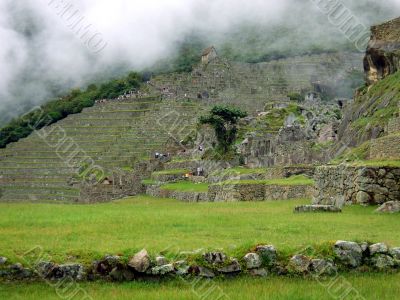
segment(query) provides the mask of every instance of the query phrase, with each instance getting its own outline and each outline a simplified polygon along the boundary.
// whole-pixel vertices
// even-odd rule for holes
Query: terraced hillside
[[[164,152],[166,144],[171,137],[178,140],[185,138],[194,128],[198,114],[203,108],[198,104],[185,101],[161,101],[159,96],[139,99],[126,99],[122,101],[107,101],[86,109],[80,114],[71,115],[63,120],[32,134],[16,143],[9,144],[6,149],[0,149],[0,186],[1,196],[0,201],[37,201],[44,202],[51,201],[74,202],[79,201],[80,190],[73,185],[77,180],[89,163],[93,163],[107,173],[116,168],[132,168],[137,160],[147,158],[156,151]]]
[[[150,85],[155,91],[160,92],[167,98],[201,98],[205,101],[212,102],[226,102],[237,105],[252,111],[263,110],[266,102],[271,101],[288,101],[288,94],[295,93],[307,92],[322,88],[325,86],[334,87],[338,80],[354,71],[362,72],[362,55],[358,53],[339,53],[334,54],[327,54],[302,56],[262,63],[252,64],[229,62],[220,57],[206,65],[201,65],[195,68],[192,73],[186,73],[166,74],[152,78]]]

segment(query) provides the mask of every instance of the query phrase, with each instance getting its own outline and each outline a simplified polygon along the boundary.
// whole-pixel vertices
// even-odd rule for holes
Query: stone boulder
[[[6,264],[6,263],[8,259],[5,257],[0,257],[0,265],[2,265]]]
[[[243,258],[246,264],[247,269],[254,269],[258,268],[262,265],[262,261],[260,257],[257,253],[249,253],[245,255],[244,258]]]
[[[400,247],[398,248],[394,248],[390,249],[389,253],[394,259],[399,260],[400,260]]]
[[[311,262],[311,267],[310,265],[311,272],[317,276],[323,276],[327,275],[328,276],[333,275],[337,273],[337,267],[335,266],[333,261],[328,259],[312,259]]]
[[[174,268],[173,264],[166,264],[168,265],[157,266],[152,268],[151,270],[151,274],[154,275],[163,275],[174,272],[175,269]]]
[[[371,264],[372,266],[380,271],[383,271],[388,270],[394,267],[395,266],[395,262],[393,258],[391,256],[383,254],[379,254],[371,258]]]
[[[186,261],[184,260],[180,260],[182,261],[177,261],[174,263],[174,267],[177,275],[185,275],[189,273],[190,267]]]
[[[309,269],[311,263],[311,259],[309,257],[302,255],[296,255],[292,257],[289,262],[289,269],[296,273],[306,273]]]
[[[369,246],[369,252],[370,256],[374,256],[376,254],[387,254],[388,252],[388,246],[386,244],[382,243],[378,243]]]
[[[146,249],[143,249],[130,259],[128,266],[136,270],[137,272],[142,273],[146,272],[150,266],[151,260],[150,262],[150,257]]]
[[[376,212],[383,213],[399,213],[400,211],[400,201],[390,201],[381,205],[376,211]]]
[[[36,267],[36,271],[41,278],[52,280],[60,280],[66,278],[68,278],[79,281],[85,279],[85,271],[83,265],[79,264],[68,264],[58,265],[51,262],[47,262],[43,261],[38,263]]]
[[[233,259],[230,264],[227,265],[218,269],[219,272],[221,273],[228,274],[233,273],[237,273],[241,271],[241,267],[239,263],[236,259]]]
[[[361,249],[360,245],[354,242],[344,241],[337,241],[334,246],[334,252],[342,264],[343,264],[347,266],[355,268],[360,266],[362,262],[363,254],[362,247]]]
[[[215,273],[210,269],[203,267],[198,267],[198,276],[206,278],[213,278],[215,277]]]
[[[299,206],[295,207],[294,212],[297,213],[312,213],[323,212],[338,213],[342,212],[342,209],[336,206],[332,205],[301,205],[303,206]]]
[[[268,266],[272,266],[276,264],[277,256],[277,252],[276,248],[272,245],[260,245],[256,247],[256,251],[260,256],[262,260],[263,263]]]
[[[119,256],[115,256],[107,255],[109,256],[105,256],[102,260],[94,262],[94,269],[96,273],[103,275],[108,275],[120,262],[121,258]]]
[[[159,266],[163,266],[168,264],[168,263],[167,259],[163,256],[157,256],[155,260],[156,260],[156,265]]]
[[[252,276],[257,277],[267,277],[268,275],[268,271],[264,268],[260,268],[256,269],[253,269],[249,270],[249,274]]]
[[[133,271],[121,266],[120,266],[113,268],[113,269],[109,274],[109,275],[112,280],[117,282],[130,281],[134,280],[135,276],[133,272]]]
[[[225,254],[221,252],[208,252],[203,255],[204,259],[209,263],[215,265],[219,264],[223,264],[226,260],[227,258]]]

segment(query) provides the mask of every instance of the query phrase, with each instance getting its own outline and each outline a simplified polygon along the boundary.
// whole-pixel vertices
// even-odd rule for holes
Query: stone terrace
[[[147,158],[156,151],[165,151],[166,144],[172,138],[179,141],[192,132],[197,121],[197,114],[202,112],[203,107],[186,101],[162,101],[158,96],[140,99],[127,99],[123,101],[109,101],[97,104],[93,107],[84,109],[82,113],[69,116],[65,119],[39,131],[39,133],[47,135],[45,139],[34,133],[16,143],[9,144],[6,149],[0,149],[0,201],[80,202],[80,191],[73,183],[79,182],[79,173],[91,159],[107,173],[117,168],[132,168],[135,162],[141,159]]]

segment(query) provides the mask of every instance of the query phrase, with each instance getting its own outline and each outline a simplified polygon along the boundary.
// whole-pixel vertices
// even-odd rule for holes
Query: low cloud
[[[0,40],[3,44],[0,48],[0,125],[34,105],[42,103],[55,95],[74,87],[83,86],[92,81],[101,80],[116,76],[132,69],[138,70],[152,66],[156,62],[174,55],[177,43],[194,33],[206,39],[206,43],[215,44],[221,47],[227,42],[231,43],[237,52],[256,52],[281,51],[290,48],[295,51],[321,44],[334,46],[339,43],[346,43],[346,39],[327,19],[318,9],[313,0],[285,0],[281,1],[263,0],[218,0],[207,2],[196,0],[148,0],[144,1],[112,0],[1,0],[0,5]],[[395,17],[400,7],[400,0],[393,0],[384,2],[367,0],[342,0],[357,17],[367,26]],[[77,27],[72,27],[73,20],[78,21],[78,17],[83,19],[81,24],[90,25],[90,35],[98,34],[92,41],[92,47],[87,46],[87,36],[82,38],[82,31],[77,33]],[[255,49],[246,48],[248,33],[244,28],[248,28],[254,35],[253,39],[261,41]],[[101,46],[93,47],[97,43]]]

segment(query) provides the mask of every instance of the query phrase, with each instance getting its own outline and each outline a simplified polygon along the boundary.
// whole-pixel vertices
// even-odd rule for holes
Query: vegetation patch
[[[208,183],[194,183],[190,181],[182,181],[174,183],[169,183],[161,186],[160,188],[163,190],[177,191],[186,192],[208,192]]]
[[[162,175],[176,175],[189,173],[191,171],[184,169],[173,169],[169,170],[165,170],[151,173],[155,176]]]
[[[266,173],[266,169],[264,168],[251,168],[237,167],[233,167],[235,168],[231,168],[222,170],[218,170],[212,173],[211,175],[214,176],[219,176],[235,175],[240,175],[259,174],[264,174]]]
[[[278,179],[260,180],[229,180],[219,183],[215,184],[218,185],[253,185],[251,184],[258,185],[260,184],[265,185],[273,185],[286,186],[307,185],[313,185],[315,181],[303,175],[296,175],[298,176],[293,176],[289,178]]]

